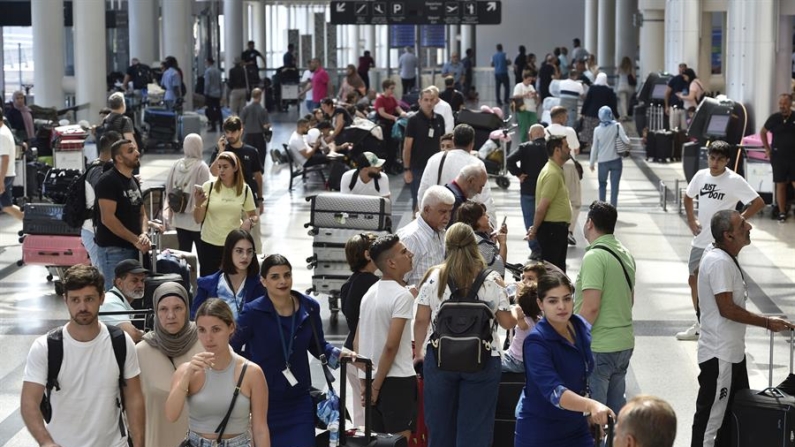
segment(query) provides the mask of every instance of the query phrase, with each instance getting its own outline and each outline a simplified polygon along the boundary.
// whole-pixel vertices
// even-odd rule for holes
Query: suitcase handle
[[[372,440],[371,426],[371,407],[370,403],[372,390],[372,378],[373,364],[371,359],[364,357],[358,356],[354,358],[346,357],[340,357],[340,375],[343,379],[340,382],[340,392],[339,397],[340,403],[343,407],[340,412],[339,427],[339,445],[346,446],[345,414],[344,407],[346,400],[346,372],[348,363],[362,363],[365,367],[365,413],[365,439],[368,444]],[[354,406],[358,403],[354,399]]]
[[[73,254],[72,249],[68,249],[64,252],[53,252],[39,251],[38,254],[40,256],[62,256],[60,255],[68,256],[72,256]]]
[[[774,347],[774,340],[775,332],[770,331],[769,354],[769,375],[768,373],[769,382],[768,389],[775,389],[773,386],[773,369]],[[795,353],[793,350],[793,344],[795,341],[795,330],[790,330],[789,333],[790,338],[789,343],[789,373],[792,374],[793,372],[793,357]]]

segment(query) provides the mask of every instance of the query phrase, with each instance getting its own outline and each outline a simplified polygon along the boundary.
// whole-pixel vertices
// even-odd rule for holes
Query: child
[[[525,273],[536,273],[531,270],[526,270],[523,274],[523,282],[518,284],[517,295],[518,305],[512,308],[512,313],[517,321],[517,325],[514,330],[514,335],[508,349],[504,354],[502,360],[502,372],[524,373],[523,356],[523,344],[526,337],[533,328],[540,317],[541,312],[537,300],[537,287],[535,282],[530,283],[529,285],[524,282],[524,277]],[[544,264],[540,264],[542,268]]]
[[[538,278],[546,273],[547,271],[546,267],[543,262],[530,262],[523,267],[522,281],[525,285],[529,285],[537,282]]]

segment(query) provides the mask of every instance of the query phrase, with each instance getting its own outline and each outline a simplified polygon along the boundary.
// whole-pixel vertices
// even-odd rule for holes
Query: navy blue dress
[[[231,342],[234,350],[261,367],[265,375],[269,390],[268,422],[272,447],[315,447],[315,408],[310,395],[311,379],[307,352],[316,357],[320,355],[310,324],[314,323],[317,330],[320,346],[332,367],[337,367],[340,350],[325,341],[319,312],[321,307],[316,300],[293,290],[292,295],[301,303],[293,324],[293,317],[279,317],[267,294],[245,305],[237,321],[237,330]],[[290,370],[297,381],[296,386],[291,386],[283,373],[288,362],[285,358],[281,336],[278,331],[282,331],[285,343],[289,344],[291,327],[295,324],[292,350],[289,356]]]
[[[563,409],[558,406],[563,390],[568,390],[581,395],[585,394],[587,387],[587,378],[593,370],[594,362],[591,347],[590,324],[580,316],[574,314],[570,320],[574,328],[576,336],[574,345],[558,334],[545,318],[541,319],[524,341],[523,349],[526,378],[526,384],[516,410],[517,416],[515,447],[565,446],[570,447],[593,447],[594,441],[590,433],[586,417],[581,413]]]

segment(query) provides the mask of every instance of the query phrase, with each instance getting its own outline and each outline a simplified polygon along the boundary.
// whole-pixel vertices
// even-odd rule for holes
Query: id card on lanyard
[[[298,307],[290,318],[291,323],[288,340],[285,340],[284,330],[282,326],[280,316],[274,311],[274,316],[277,323],[277,327],[280,338],[281,345],[285,360],[285,369],[281,372],[291,387],[295,386],[298,382],[290,368],[290,358],[293,351],[293,344],[296,334],[296,323],[300,309],[300,302]]]

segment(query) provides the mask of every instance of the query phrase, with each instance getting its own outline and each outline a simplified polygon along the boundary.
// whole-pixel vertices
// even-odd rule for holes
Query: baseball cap
[[[157,305],[162,298],[174,296],[181,298],[186,304],[189,304],[188,294],[185,288],[180,284],[176,282],[165,282],[156,288],[153,295],[153,305]]]
[[[125,275],[130,273],[134,274],[143,273],[148,273],[149,271],[143,267],[139,261],[134,259],[127,259],[118,263],[115,268],[115,277],[118,278]]]
[[[373,153],[371,152],[364,152],[363,155],[367,160],[370,166],[373,167],[382,167],[385,162],[385,160],[378,157]]]

